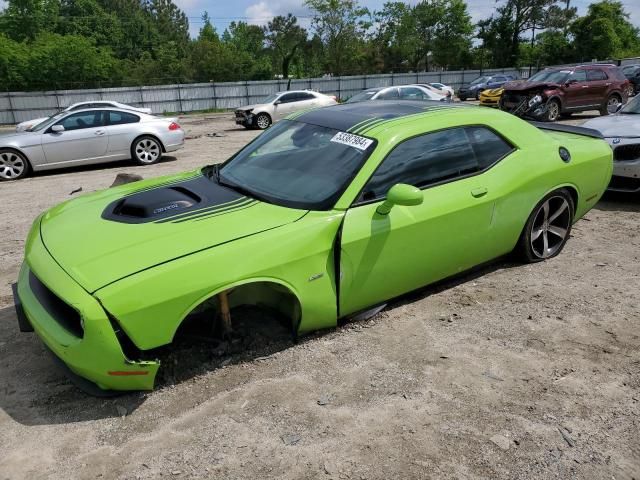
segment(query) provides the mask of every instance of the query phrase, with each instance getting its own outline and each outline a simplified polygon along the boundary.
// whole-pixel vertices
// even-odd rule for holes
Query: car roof
[[[376,123],[403,118],[411,115],[431,113],[457,109],[472,108],[460,103],[456,104],[437,101],[382,101],[375,100],[366,102],[348,103],[307,111],[298,116],[293,116],[293,120],[329,128],[356,133],[365,127],[372,126]]]
[[[150,116],[154,116],[143,112],[114,106],[107,106],[109,107],[85,108],[79,109],[71,111],[65,111],[64,113],[68,115],[91,111],[104,111],[102,110],[116,111],[126,113],[130,113],[135,115]]]

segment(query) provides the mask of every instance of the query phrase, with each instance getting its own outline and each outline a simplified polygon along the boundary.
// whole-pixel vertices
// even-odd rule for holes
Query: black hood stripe
[[[152,222],[159,223],[170,222],[176,220],[187,220],[240,205],[253,200],[228,187],[220,185],[213,179],[207,177],[200,173],[194,177],[166,183],[149,188],[144,188],[123,196],[109,204],[102,214],[102,218],[106,220],[132,224],[140,224]]]
[[[218,206],[217,208],[206,211],[200,211],[193,215],[185,216],[178,218],[173,217],[168,219],[164,219],[154,223],[164,223],[168,222],[175,223],[180,223],[200,219],[209,216],[216,215],[222,213],[227,213],[238,208],[247,206],[248,205],[258,203],[256,200],[246,197],[240,201],[234,202]]]
[[[243,203],[251,199],[244,196],[235,200],[204,208],[193,210],[192,211],[176,215],[156,221],[155,223],[164,223],[172,221],[181,220],[200,215],[214,212],[220,209],[234,206],[238,204]]]

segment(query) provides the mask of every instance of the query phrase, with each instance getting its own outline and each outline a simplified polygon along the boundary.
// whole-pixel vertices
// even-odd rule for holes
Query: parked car
[[[461,101],[464,101],[468,98],[475,98],[477,101],[481,92],[487,89],[491,89],[498,88],[508,82],[516,79],[516,75],[500,74],[485,76],[480,76],[468,84],[461,86],[458,92],[458,96]]]
[[[505,89],[501,87],[499,88],[484,90],[481,92],[479,98],[481,106],[486,106],[491,107],[498,108],[500,99]]]
[[[640,64],[636,64],[632,65],[627,65],[621,68],[622,72],[628,80],[629,80],[630,84],[628,88],[628,95],[632,96],[640,93]]]
[[[454,88],[441,83],[435,82],[431,83],[429,83],[429,85],[441,91],[445,92],[449,92],[453,97],[454,93],[455,95]]]
[[[599,131],[610,145],[613,150],[613,175],[608,189],[615,191],[630,192],[640,192],[640,95],[637,95],[616,113],[609,116],[592,119],[586,122],[584,126]]]
[[[447,97],[437,93],[431,89],[418,85],[405,85],[401,86],[381,87],[369,88],[351,97],[346,103],[356,103],[364,101],[379,100],[428,100],[445,101]]]
[[[141,113],[152,114],[151,108],[145,108],[135,107],[118,102],[112,101],[87,101],[74,104],[56,113],[93,108],[107,108],[112,107],[121,109],[125,109]],[[27,130],[51,117],[44,117],[22,122],[16,125],[16,131],[18,132]]]
[[[607,115],[610,109],[615,109],[617,105],[626,102],[629,82],[615,65],[599,64],[591,64],[574,67],[546,69],[535,74],[524,82],[511,82],[505,85],[499,108],[515,115],[545,121],[555,121],[562,115],[591,110],[599,110],[601,115]]]
[[[163,118],[126,109],[106,108],[62,112],[46,120],[26,131],[0,136],[0,181],[20,179],[28,175],[30,171],[36,171],[130,159],[142,165],[148,165],[159,161],[163,153],[174,151],[182,147],[184,142],[184,132],[175,119]]]
[[[539,262],[559,255],[570,236],[572,225],[598,202],[611,176],[612,151],[596,132],[578,127],[551,125],[551,134],[502,111],[438,102],[379,102],[344,104],[305,112],[276,124],[223,163],[172,176],[141,181],[77,197],[38,216],[27,238],[26,252],[14,296],[21,330],[32,330],[90,391],[152,389],[159,366],[156,348],[172,344],[185,324],[233,337],[233,309],[246,304],[279,310],[294,336],[335,326],[339,318],[348,318],[405,293],[456,274],[515,250],[525,262]]]
[[[330,96],[311,90],[300,90],[298,91],[288,91],[276,93],[265,98],[261,103],[238,108],[235,112],[235,123],[246,128],[256,128],[264,130],[274,123],[292,113],[309,108],[327,106],[338,104],[335,96]]]

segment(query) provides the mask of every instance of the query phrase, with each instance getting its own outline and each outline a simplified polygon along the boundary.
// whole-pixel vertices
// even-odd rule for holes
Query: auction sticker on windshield
[[[331,140],[331,142],[341,143],[364,151],[373,143],[373,140],[367,138],[352,134],[344,132],[338,132]]]

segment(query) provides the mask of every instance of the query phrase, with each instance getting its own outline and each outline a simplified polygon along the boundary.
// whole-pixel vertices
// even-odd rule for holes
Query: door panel
[[[108,138],[102,118],[102,112],[83,112],[72,114],[56,123],[65,126],[65,131],[59,132],[50,132],[42,134],[42,146],[48,164],[71,162],[81,160],[101,157],[106,154],[108,143]]]
[[[340,315],[346,315],[468,269],[473,266],[496,257],[497,246],[492,244],[489,233],[494,207],[494,195],[489,192],[476,196],[478,189],[487,191],[482,177],[488,173],[423,190],[424,196],[423,204],[411,207],[394,206],[388,215],[380,215],[375,212],[381,202],[354,207],[347,212],[343,225],[341,251]]]
[[[134,139],[137,135],[135,124],[140,121],[140,117],[132,113],[124,112],[111,111],[107,112],[109,116],[106,130],[108,134],[108,156],[130,156],[131,145]]]
[[[585,105],[589,105],[591,101],[589,96],[591,95],[589,85],[586,78],[586,72],[583,70],[575,70],[568,79],[576,81],[569,83],[565,88],[565,107],[570,109],[577,107],[581,107]]]

